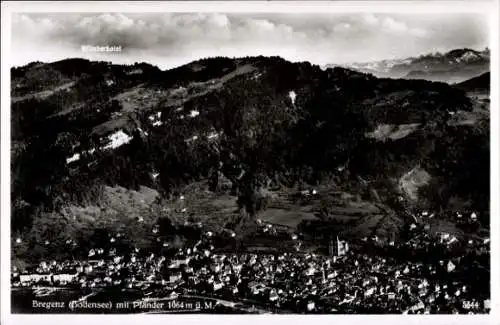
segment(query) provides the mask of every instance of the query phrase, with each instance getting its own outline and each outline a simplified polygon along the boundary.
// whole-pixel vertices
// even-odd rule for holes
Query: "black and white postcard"
[[[490,324],[498,313],[498,201],[498,108],[498,1],[342,2],[207,2],[164,3],[116,2],[2,4],[2,71],[2,321],[16,323],[47,321],[33,314],[75,316],[103,314],[140,323],[196,314],[199,322],[209,315],[238,314],[249,323],[258,314],[302,317],[330,316],[333,323],[337,316],[398,315],[397,324],[416,314],[432,323],[447,321]]]

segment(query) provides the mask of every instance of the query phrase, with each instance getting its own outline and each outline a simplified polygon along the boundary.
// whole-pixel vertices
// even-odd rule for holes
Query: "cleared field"
[[[119,232],[134,239],[136,245],[145,247],[152,236],[151,229],[160,217],[168,217],[177,226],[199,222],[203,224],[203,231],[220,231],[224,228],[234,229],[241,244],[248,248],[259,250],[271,250],[296,249],[289,235],[281,233],[278,237],[258,232],[260,228],[253,218],[238,210],[237,197],[224,193],[214,193],[207,190],[208,184],[200,181],[185,188],[175,197],[158,201],[159,192],[142,186],[139,191],[128,190],[120,187],[106,187],[100,205],[82,207],[70,206],[62,213],[76,237],[87,236],[92,233],[92,229],[105,228],[115,233]],[[405,222],[400,218],[382,215],[380,209],[368,202],[347,202],[339,203],[326,191],[318,194],[331,199],[326,216],[319,217],[319,212],[325,204],[325,198],[312,200],[307,203],[289,201],[290,193],[297,192],[290,189],[275,196],[270,206],[255,217],[267,223],[283,226],[291,232],[300,232],[312,240],[307,243],[314,243],[315,238],[325,238],[332,234],[338,234],[347,238],[359,238],[376,235],[382,238],[397,237]],[[83,233],[77,229],[86,229]]]
[[[147,89],[140,85],[121,93],[111,99],[119,101],[123,107],[122,112],[134,112],[139,109],[148,109],[153,107],[159,102],[160,98],[159,94],[157,94],[151,89]]]
[[[399,181],[399,187],[401,191],[407,195],[410,199],[414,200],[418,200],[418,189],[427,184],[432,179],[428,172],[418,166],[417,166],[401,177]]]
[[[63,84],[52,89],[45,90],[33,93],[28,94],[23,96],[16,97],[12,97],[11,100],[14,104],[16,102],[34,98],[39,99],[44,99],[48,97],[57,92],[69,89],[75,85],[75,81],[71,81]]]
[[[102,199],[97,205],[77,206],[71,205],[62,210],[63,214],[71,223],[75,225],[75,229],[82,228],[97,228],[99,227],[120,228],[129,221],[133,221],[141,217],[144,219],[144,224],[153,224],[158,216],[154,211],[158,209],[154,203],[159,194],[157,191],[146,187],[142,187],[137,191],[126,189],[119,186],[113,187],[105,186]]]
[[[299,210],[287,210],[281,209],[271,208],[266,210],[259,214],[259,218],[266,222],[282,225],[294,228],[303,220],[313,220],[318,218],[311,212],[307,212]]]
[[[365,136],[369,138],[373,138],[379,141],[396,140],[403,138],[416,131],[420,125],[419,123],[414,123],[410,124],[402,124],[398,125],[386,124],[382,124],[377,127],[377,129],[372,132],[366,134]]]
[[[429,223],[430,227],[429,232],[432,236],[433,235],[440,232],[447,233],[448,233],[457,237],[460,238],[464,235],[464,232],[460,229],[452,222],[448,220],[434,219],[432,219]]]
[[[93,128],[92,134],[95,134],[100,136],[104,136],[117,130],[122,129],[133,129],[134,123],[133,119],[129,115],[124,115],[108,121]]]

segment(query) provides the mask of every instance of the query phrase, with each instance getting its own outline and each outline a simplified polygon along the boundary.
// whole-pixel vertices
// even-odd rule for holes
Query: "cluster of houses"
[[[391,242],[390,245],[414,250],[423,249],[430,249],[438,247],[450,250],[458,246],[470,251],[475,251],[480,254],[489,253],[490,249],[490,238],[483,236],[462,236],[444,231],[432,231],[429,219],[433,218],[434,214],[423,211],[417,218],[417,222],[411,224],[409,229],[411,237],[409,240],[397,243]],[[477,213],[472,212],[468,217],[464,217],[461,213],[456,213],[456,218],[461,219],[466,219],[470,222],[476,222],[478,217]]]
[[[458,211],[453,213],[440,214],[439,217],[441,220],[446,219],[453,221],[455,223],[472,223],[479,222],[479,213],[474,211],[470,212],[462,212]],[[434,218],[437,215],[428,211],[421,211],[413,215],[416,222],[423,221],[427,221]]]
[[[34,269],[21,272],[15,268],[12,273],[12,285],[31,287],[41,284],[82,288],[120,287],[124,289],[137,289],[146,295],[175,297],[186,294],[250,303],[268,308],[311,313],[351,313],[355,312],[378,313],[440,313],[445,312],[478,313],[486,312],[490,306],[488,297],[478,297],[471,288],[471,284],[453,275],[463,267],[459,259],[440,260],[433,264],[395,259],[363,253],[349,248],[347,241],[337,239],[328,256],[300,250],[280,253],[241,253],[220,251],[214,245],[217,236],[232,237],[236,235],[232,230],[226,230],[221,233],[206,232],[194,245],[171,250],[170,255],[140,254],[138,249],[119,255],[114,248],[105,249],[101,248],[91,249],[86,261],[43,261]],[[436,242],[440,245],[453,245],[460,240],[450,234],[442,233],[436,237],[426,236],[419,225],[413,230],[415,234],[409,242],[388,244],[413,249],[415,245],[425,245]],[[487,246],[488,242],[476,240],[469,244]],[[263,230],[272,231],[273,227],[261,222]],[[292,234],[292,240],[297,243],[301,241],[296,234]],[[378,241],[377,237],[369,240]]]
[[[14,286],[29,286],[42,283],[62,286],[99,287],[118,286],[129,289],[134,288],[146,291],[152,288],[159,288],[164,295],[175,296],[185,293],[235,300],[247,300],[253,303],[274,308],[282,308],[298,312],[348,312],[352,311],[410,313],[415,312],[430,313],[456,310],[463,312],[462,301],[475,302],[469,305],[470,313],[475,305],[478,313],[488,306],[489,300],[480,301],[475,297],[469,295],[470,284],[461,283],[452,278],[439,280],[428,276],[434,271],[451,274],[460,266],[449,261],[434,265],[408,262],[404,264],[393,260],[348,251],[345,255],[329,257],[312,253],[252,254],[217,253],[209,243],[201,241],[193,247],[180,250],[169,259],[163,256],[138,257],[134,254],[81,262],[42,262],[31,274],[13,274]]]
[[[465,248],[470,251],[473,250],[479,253],[489,253],[490,238],[487,236],[468,235],[460,236],[456,234],[445,231],[436,231],[431,227],[432,220],[436,214],[424,211],[413,215],[414,222],[409,224],[409,240],[399,241],[382,239],[375,235],[371,237],[365,237],[361,240],[365,242],[370,242],[379,246],[387,246],[415,251],[424,249],[428,250],[434,248],[452,249],[458,247]],[[477,222],[478,218],[478,214],[473,212],[466,217],[461,213],[458,212],[452,215],[457,220],[464,220],[467,222]],[[440,215],[440,220],[444,219]]]

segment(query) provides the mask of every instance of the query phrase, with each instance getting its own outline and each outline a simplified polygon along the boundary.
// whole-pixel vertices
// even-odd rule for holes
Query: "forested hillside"
[[[323,185],[360,196],[365,200],[376,201],[393,209],[415,206],[445,209],[458,202],[471,209],[487,211],[489,207],[489,120],[484,119],[472,124],[449,123],[455,112],[472,112],[473,104],[463,91],[443,83],[414,80],[383,79],[341,68],[322,69],[308,63],[290,63],[278,57],[250,57],[237,59],[219,58],[203,59],[175,69],[163,71],[144,63],[127,66],[76,59],[70,59],[48,64],[35,63],[12,70],[12,229],[15,235],[31,232],[48,216],[56,216],[69,206],[99,206],[104,200],[104,187],[121,187],[139,191],[141,186],[158,191],[162,199],[170,198],[188,185],[206,181],[208,185],[203,191],[223,191],[223,183],[229,181],[228,193],[237,197],[241,207],[251,216],[265,207],[259,200],[261,191]],[[408,191],[404,177],[417,169],[425,172],[429,179],[412,191]],[[145,215],[160,212],[144,211]]]

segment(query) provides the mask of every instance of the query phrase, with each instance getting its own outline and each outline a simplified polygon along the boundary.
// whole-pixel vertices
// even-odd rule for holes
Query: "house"
[[[242,265],[240,264],[235,264],[234,263],[233,268],[234,273],[238,274],[240,273],[242,269]]]
[[[64,284],[74,282],[77,278],[78,274],[77,273],[73,274],[69,274],[63,273],[65,274],[57,274],[53,275],[53,281],[57,283],[58,281],[60,284]]]
[[[171,274],[169,277],[169,282],[172,283],[179,281],[181,278],[182,280],[182,274],[179,272],[178,272]]]
[[[178,268],[182,265],[188,265],[190,260],[189,256],[184,258],[179,258],[172,260],[169,266],[169,268]]]
[[[46,273],[48,274],[21,274],[20,276],[20,280],[21,284],[35,283],[42,282],[52,282],[52,274]]]
[[[368,288],[364,293],[365,298],[366,297],[370,297],[371,296],[375,293],[376,289],[376,287],[372,287]]]
[[[450,238],[450,234],[445,232],[441,232],[443,233],[439,233],[440,238],[440,242],[441,244],[449,240]]]
[[[85,266],[84,267],[84,272],[88,274],[91,273],[92,273],[93,269],[93,266],[89,264]]]
[[[48,265],[46,261],[42,261],[41,263],[40,261],[39,268],[43,270],[47,270],[49,267],[49,263]]]
[[[308,276],[312,276],[316,273],[316,269],[314,267],[310,267],[306,270],[305,271],[305,275]]]
[[[192,275],[188,277],[188,283],[192,285],[196,285],[200,283],[200,281],[198,277]]]
[[[315,308],[315,303],[313,301],[309,301],[307,304],[307,310],[309,311],[313,311]]]
[[[249,266],[253,266],[257,261],[257,258],[254,256],[253,255],[250,259],[250,261],[248,263]]]
[[[218,282],[213,282],[213,290],[216,291],[220,290],[225,285],[221,282],[220,282],[216,281]]]
[[[270,290],[269,295],[269,301],[273,302],[278,300],[279,297],[278,294],[275,289],[271,289],[273,290]]]
[[[210,268],[213,271],[211,272],[218,273],[221,271],[221,266],[218,264],[215,263],[211,265]]]
[[[451,262],[453,261],[449,261],[447,265],[447,271],[450,272],[454,271],[456,267],[454,263]]]
[[[231,265],[227,264],[223,266],[223,271],[224,275],[232,274],[232,269]]]
[[[332,279],[336,277],[337,275],[337,271],[332,271],[334,272],[330,272],[327,276],[327,279]]]
[[[447,245],[450,245],[456,242],[458,242],[458,239],[454,236],[450,237],[452,238],[447,242]]]
[[[254,294],[258,294],[265,286],[262,284],[255,281],[252,281],[248,283],[248,287],[250,291]]]

